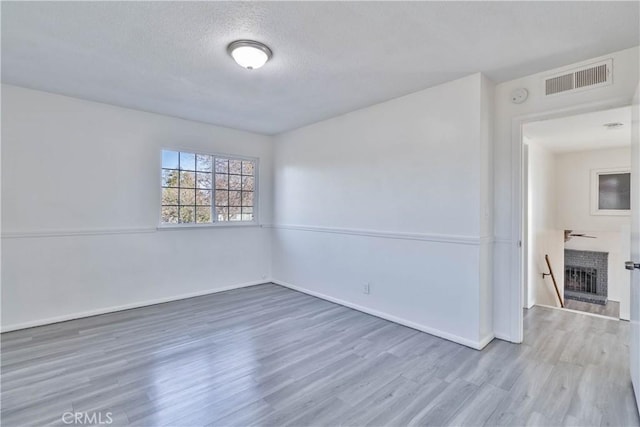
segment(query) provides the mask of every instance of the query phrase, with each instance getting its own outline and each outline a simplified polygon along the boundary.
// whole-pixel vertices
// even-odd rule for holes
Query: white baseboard
[[[2,333],[67,321],[126,310],[164,303],[174,301],[212,294],[247,287],[268,283],[270,281],[265,279],[263,280],[248,282],[218,288],[178,295],[117,306],[108,307],[65,315],[16,324],[6,326],[2,325],[0,329]]]
[[[495,333],[494,331],[494,335],[493,333],[495,339],[499,339],[508,342],[519,344],[521,342],[517,342],[513,341],[509,335],[500,333]]]
[[[276,279],[271,279],[272,283],[325,300],[362,312],[423,332],[451,341],[458,343],[477,350],[481,350],[494,338],[492,334],[479,341],[475,341],[452,334],[430,327],[423,325],[383,312],[356,304],[337,298],[298,286]]]
[[[495,339],[495,335],[492,333],[490,333],[487,335],[478,342],[479,348],[476,348],[480,350],[487,346],[487,345]]]

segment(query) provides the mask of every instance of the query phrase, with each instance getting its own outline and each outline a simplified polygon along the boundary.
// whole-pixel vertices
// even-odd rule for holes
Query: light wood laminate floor
[[[613,301],[607,301],[607,303],[603,305],[567,299],[565,301],[565,308],[606,316],[614,318],[619,319],[619,310],[620,303]]]
[[[69,411],[100,413],[104,421],[109,411],[114,425],[167,426],[292,426],[521,425],[640,426],[629,377],[628,344],[629,323],[540,307],[525,311],[525,344],[517,345],[495,340],[481,352],[402,326],[272,284],[267,284],[212,295],[2,334],[2,426],[65,425],[60,418]]]

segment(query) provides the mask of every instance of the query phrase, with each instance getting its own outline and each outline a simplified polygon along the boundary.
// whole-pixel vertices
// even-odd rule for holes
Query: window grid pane
[[[180,223],[193,223],[195,222],[194,215],[195,211],[195,207],[193,206],[183,206],[181,205],[179,209],[180,213],[179,219]]]
[[[196,172],[196,187],[199,189],[211,189],[212,187],[212,182],[211,173]]]
[[[179,155],[180,160],[179,167],[181,170],[186,171],[195,171],[195,159],[196,155],[193,153],[180,152]]]
[[[200,172],[206,172],[210,173],[212,170],[212,161],[213,157],[211,155],[207,155],[197,154],[196,157],[196,170]]]
[[[162,187],[172,187],[177,188],[179,185],[179,169],[163,169],[162,174]]]
[[[197,206],[196,209],[196,216],[195,218],[197,223],[208,223],[212,222],[211,213],[211,207],[210,205],[208,206]]]

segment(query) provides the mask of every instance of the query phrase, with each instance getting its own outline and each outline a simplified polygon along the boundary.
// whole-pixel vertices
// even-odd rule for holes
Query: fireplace
[[[565,278],[564,291],[565,299],[569,299],[605,305],[607,301],[608,295],[608,253],[591,251],[565,250]]]
[[[597,294],[597,269],[588,267],[571,266],[567,265],[565,268],[565,290],[593,294]]]

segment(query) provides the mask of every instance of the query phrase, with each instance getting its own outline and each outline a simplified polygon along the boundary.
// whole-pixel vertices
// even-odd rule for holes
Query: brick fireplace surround
[[[565,291],[564,293],[565,299],[569,299],[600,304],[606,304],[608,297],[608,253],[604,252],[588,251],[584,251],[565,249],[565,273],[568,268],[573,267],[579,268],[583,267],[596,269],[596,293],[579,292],[567,288],[565,279]]]

